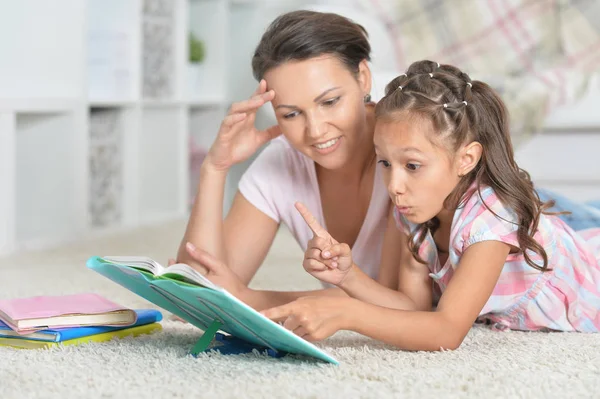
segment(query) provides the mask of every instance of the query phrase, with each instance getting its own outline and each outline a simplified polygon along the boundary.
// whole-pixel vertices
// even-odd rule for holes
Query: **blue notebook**
[[[222,288],[217,286],[189,266],[180,264],[165,268],[149,258],[137,257],[92,257],[87,262],[87,267],[101,274],[164,309],[184,319],[204,331],[218,329],[257,347],[267,349],[276,354],[291,353],[307,356],[338,365],[337,360],[316,346],[267,318],[239,300]]]
[[[119,330],[154,323],[162,320],[162,315],[160,311],[152,309],[142,309],[134,311],[137,313],[137,320],[135,324],[126,326],[112,327],[102,326],[76,327],[62,328],[41,330],[30,334],[22,335],[18,334],[0,320],[0,338],[8,338],[23,339],[50,342],[59,342]]]

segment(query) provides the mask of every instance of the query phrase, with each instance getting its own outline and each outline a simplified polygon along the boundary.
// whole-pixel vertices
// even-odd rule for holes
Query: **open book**
[[[202,286],[217,290],[223,290],[214,284],[200,273],[188,265],[180,263],[165,267],[149,257],[135,256],[106,256],[102,259],[114,263],[129,266],[146,271],[158,277],[168,278]]]
[[[213,340],[217,329],[243,341],[276,354],[291,353],[303,355],[338,364],[337,360],[314,345],[264,316],[209,280],[189,266],[180,264],[164,267],[150,258],[142,257],[106,256],[108,257],[91,257],[87,262],[87,267],[101,274],[164,309],[180,317],[203,330],[205,334],[194,347],[194,351],[201,351],[208,348],[208,344]]]

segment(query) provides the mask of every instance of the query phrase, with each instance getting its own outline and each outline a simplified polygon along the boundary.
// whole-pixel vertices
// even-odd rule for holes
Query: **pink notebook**
[[[25,334],[41,329],[80,326],[125,326],[135,324],[137,316],[136,312],[115,303],[97,294],[88,293],[62,296],[42,296],[4,300],[0,300],[0,319],[15,331]]]

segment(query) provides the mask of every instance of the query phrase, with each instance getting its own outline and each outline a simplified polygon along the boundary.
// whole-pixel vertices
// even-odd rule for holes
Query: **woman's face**
[[[366,61],[361,62],[358,76],[353,75],[334,55],[324,55],[301,61],[290,61],[268,71],[265,75],[268,89],[274,90],[275,97],[272,103],[278,122],[284,135],[295,148],[306,155],[325,168],[330,169],[337,169],[346,165],[359,154],[361,147],[372,144],[372,135],[364,134],[367,127],[364,96],[369,93],[371,86],[371,77]]]

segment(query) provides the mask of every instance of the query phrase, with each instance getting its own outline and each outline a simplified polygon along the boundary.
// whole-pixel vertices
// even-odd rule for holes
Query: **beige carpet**
[[[201,332],[188,325],[166,320],[163,331],[154,335],[105,343],[38,351],[0,348],[0,398],[64,398],[195,397],[218,398],[266,397],[273,398],[359,397],[446,398],[459,397],[600,398],[600,335],[494,332],[478,327],[473,329],[459,351],[439,353],[413,353],[400,351],[353,333],[341,332],[320,345],[341,361],[340,367],[289,359],[275,359],[254,355],[233,356],[203,355],[196,359],[186,354]],[[73,244],[58,249],[0,258],[0,298],[73,293],[88,291],[98,292],[131,307],[147,307],[148,303],[108,280],[86,269],[85,261],[90,255],[141,254],[163,261],[173,254],[183,230],[183,223],[178,222]],[[281,231],[266,263],[257,276],[253,286],[263,288],[304,289],[318,287],[317,283],[303,271],[300,262],[302,255],[287,232]]]

